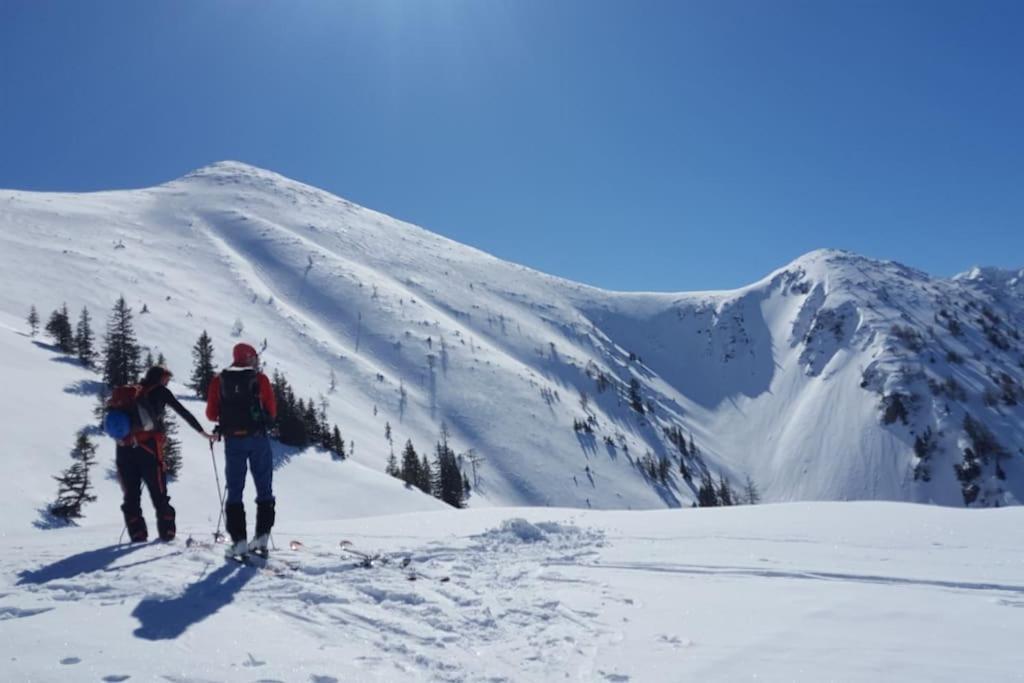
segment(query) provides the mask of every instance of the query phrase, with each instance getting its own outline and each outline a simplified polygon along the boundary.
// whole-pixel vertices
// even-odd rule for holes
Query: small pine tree
[[[147,349],[146,357],[145,358],[142,367],[146,369],[153,367],[156,363],[151,350]]]
[[[95,501],[97,497],[91,493],[92,487],[88,471],[95,462],[96,445],[92,443],[85,431],[81,431],[77,436],[75,446],[71,454],[74,463],[58,477],[53,477],[58,483],[58,492],[56,500],[49,506],[49,511],[53,516],[66,520],[82,518],[81,508],[84,504]]]
[[[717,491],[713,480],[708,472],[701,473],[701,482],[698,491],[698,504],[702,507],[713,507],[719,504]]]
[[[333,433],[331,425],[328,423],[327,412],[328,403],[325,397],[321,394],[317,417],[319,425],[318,429],[320,436],[320,444],[322,448],[331,452],[337,455],[338,445]],[[342,440],[341,445],[342,445],[341,452],[344,453],[344,443]]]
[[[77,325],[73,342],[77,356],[84,366],[92,368],[95,362],[96,354],[94,347],[94,334],[91,325],[91,317],[86,307],[83,307]]]
[[[34,338],[38,334],[40,319],[36,306],[32,304],[27,319],[30,329],[30,336]]]
[[[323,443],[322,424],[318,415],[315,403],[312,398],[305,403],[300,402],[300,408],[309,443],[320,445]]]
[[[659,482],[663,485],[667,485],[669,481],[671,469],[671,462],[669,458],[665,457],[660,457],[658,460],[658,468],[657,473]]]
[[[386,464],[385,472],[390,476],[401,479],[401,470],[398,464],[397,459],[393,451],[390,454]]]
[[[140,374],[139,364],[141,352],[133,329],[132,312],[122,295],[116,302],[108,322],[105,339],[103,379],[107,386],[111,387],[133,383]]]
[[[402,463],[400,471],[400,477],[408,486],[418,486],[421,480],[420,473],[420,463],[418,455],[410,440],[408,439],[402,455]]]
[[[747,474],[744,490],[744,498],[746,503],[752,505],[758,504],[761,500],[759,491],[751,477]]]
[[[465,495],[463,487],[463,477],[456,460],[455,454],[445,440],[437,444],[436,453],[436,474],[437,484],[434,495],[453,507],[459,508],[463,506]]]
[[[434,474],[426,455],[422,455],[419,470],[419,479],[416,484],[423,492],[429,495],[435,495],[435,487]]]
[[[340,460],[344,460],[346,457],[345,443],[338,426],[334,425],[331,434],[331,443],[330,450],[334,458]]]
[[[730,506],[734,505],[734,495],[728,480],[722,475],[720,475],[717,493],[719,504],[723,506]]]
[[[213,362],[214,352],[212,340],[204,329],[192,350],[192,354],[194,362],[191,378],[188,386],[195,392],[197,397],[206,400],[209,386],[216,373]]]
[[[272,384],[278,408],[276,436],[282,444],[304,448],[309,444],[309,438],[302,416],[305,411],[304,403],[300,408],[301,401],[297,401],[291,387],[282,373],[275,371],[273,375]]]
[[[177,437],[178,431],[178,425],[176,419],[168,413],[165,417],[165,427],[166,441],[163,448],[163,456],[165,472],[168,478],[174,479],[178,477],[182,466],[181,447],[180,439]]]
[[[45,329],[48,334],[52,337],[56,345],[61,352],[70,354],[75,352],[74,337],[69,317],[69,314],[66,303],[60,309],[53,311]]]
[[[632,409],[641,415],[645,413],[645,410],[642,398],[640,394],[640,388],[639,383],[635,378],[631,378],[629,386],[629,402]]]

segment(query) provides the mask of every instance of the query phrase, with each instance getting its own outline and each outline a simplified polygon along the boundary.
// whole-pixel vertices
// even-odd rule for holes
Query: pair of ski
[[[401,571],[405,574],[405,578],[410,581],[426,580],[441,583],[449,583],[450,576],[423,572],[412,565],[412,557],[407,555],[396,557],[379,552],[368,552],[357,548],[350,540],[343,540],[338,544],[343,555],[356,559],[356,566],[367,569],[384,568]],[[299,566],[298,562],[273,559],[254,551],[242,554],[226,556],[228,561],[232,561],[244,566],[252,567],[279,576],[298,570]],[[292,540],[289,545],[291,551],[304,552],[334,560],[334,555],[309,548],[297,540]],[[195,540],[190,536],[185,543],[188,548],[199,547],[212,550],[225,541],[216,537],[214,543]]]
[[[450,581],[450,577],[446,575],[437,575],[425,573],[412,566],[412,557],[407,555],[396,558],[380,552],[369,552],[356,548],[350,540],[341,540],[338,545],[343,554],[354,558],[357,562],[356,566],[368,569],[381,567],[398,570],[404,572],[406,579],[410,581],[425,580],[446,583]],[[293,540],[289,545],[292,550],[304,550],[308,552],[315,552],[305,547],[300,541]],[[325,553],[313,553],[322,556],[330,556]]]

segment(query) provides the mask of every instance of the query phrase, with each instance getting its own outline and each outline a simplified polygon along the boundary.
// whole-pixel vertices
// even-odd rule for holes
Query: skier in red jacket
[[[206,415],[212,421],[219,422],[219,431],[225,441],[225,470],[227,493],[225,508],[226,528],[233,542],[226,555],[240,557],[250,552],[265,557],[271,529],[275,519],[275,498],[272,491],[273,457],[268,431],[277,414],[275,397],[269,379],[258,369],[259,359],[256,348],[241,342],[233,348],[233,363],[211,381],[208,392]],[[256,490],[256,521],[254,538],[246,544],[247,530],[243,494],[247,469],[251,470]]]

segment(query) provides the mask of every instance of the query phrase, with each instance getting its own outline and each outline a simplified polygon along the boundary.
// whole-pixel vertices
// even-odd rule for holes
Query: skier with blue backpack
[[[164,449],[167,437],[164,416],[166,408],[170,407],[196,431],[212,443],[217,437],[206,432],[198,421],[175,397],[167,387],[173,373],[161,366],[154,366],[148,370],[140,384],[115,387],[109,400],[104,422],[105,432],[117,440],[116,467],[123,494],[122,510],[130,540],[134,542],[145,542],[148,538],[148,530],[141,508],[141,487],[145,484],[156,512],[158,534],[162,541],[172,541],[176,535],[175,510],[171,505],[167,489]]]

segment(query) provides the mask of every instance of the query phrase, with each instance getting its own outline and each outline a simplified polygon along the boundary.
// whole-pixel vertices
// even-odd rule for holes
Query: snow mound
[[[499,527],[486,531],[475,538],[483,544],[490,546],[533,544],[543,543],[562,546],[581,544],[585,542],[589,544],[601,539],[601,534],[593,530],[583,529],[574,525],[550,521],[532,523],[522,518],[512,518],[503,521]]]

